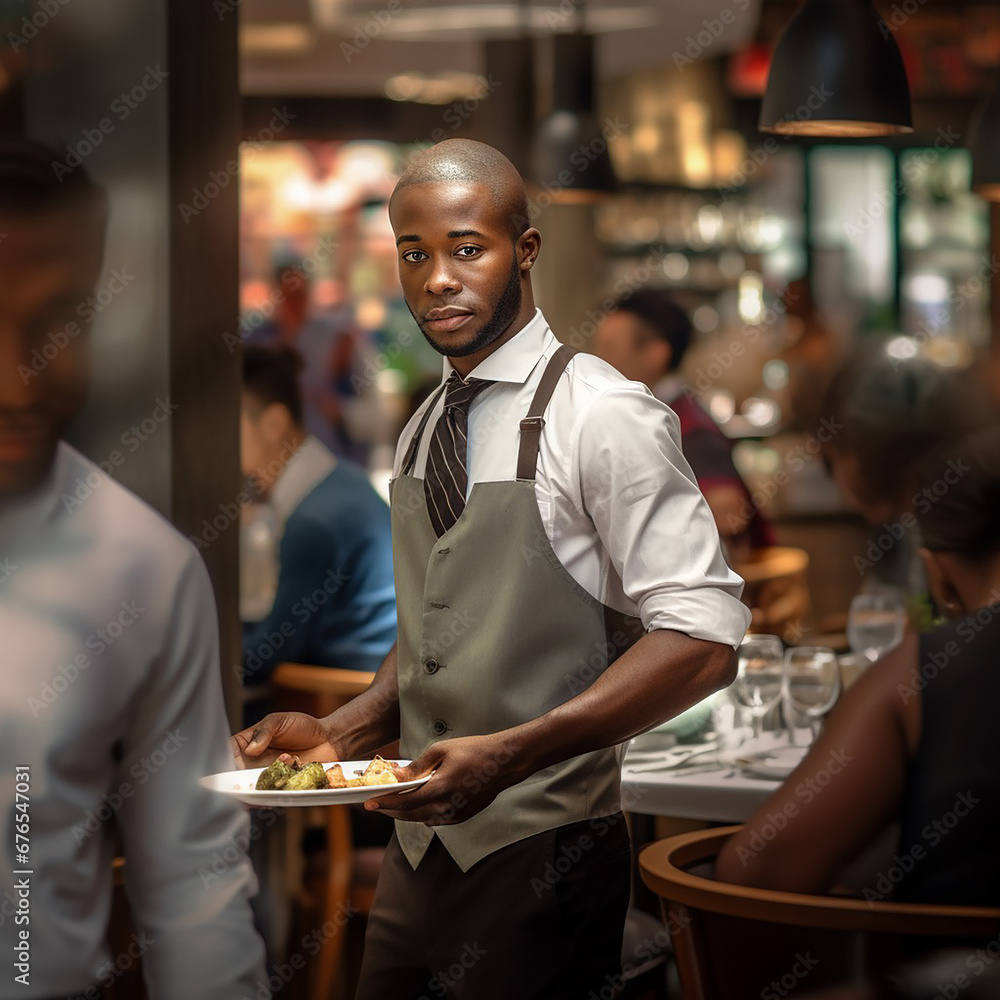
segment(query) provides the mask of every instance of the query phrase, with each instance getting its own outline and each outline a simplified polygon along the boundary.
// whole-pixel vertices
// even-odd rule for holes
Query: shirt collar
[[[314,436],[308,436],[286,465],[270,490],[270,503],[275,513],[279,527],[282,528],[290,515],[312,489],[333,470],[336,464],[336,458],[326,445]]]
[[[541,359],[554,336],[540,309],[536,309],[535,314],[522,330],[487,357],[468,376],[486,380],[523,384]],[[443,360],[443,380],[447,380],[454,369],[446,356]]]

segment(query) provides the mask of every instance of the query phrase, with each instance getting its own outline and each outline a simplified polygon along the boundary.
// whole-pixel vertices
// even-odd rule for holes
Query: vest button
[[[447,731],[447,725],[445,721],[437,718],[432,724],[432,731],[434,735],[441,736]]]
[[[433,658],[426,660],[424,665],[424,669],[427,674],[433,674],[437,672],[440,666],[437,660]]]

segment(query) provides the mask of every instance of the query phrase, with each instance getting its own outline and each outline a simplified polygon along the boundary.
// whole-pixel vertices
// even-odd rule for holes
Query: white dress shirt
[[[678,418],[641,383],[629,381],[608,364],[587,353],[572,358],[545,412],[535,484],[540,513],[555,554],[579,585],[604,604],[640,618],[646,630],[673,629],[697,638],[738,646],[750,621],[750,612],[739,600],[744,584],[723,559],[716,524],[681,451]],[[477,483],[515,479],[520,419],[525,416],[548,359],[561,346],[539,310],[523,330],[479,364],[470,376],[497,382],[479,393],[470,407],[468,430],[468,490]],[[428,445],[444,401],[441,393],[421,440],[412,474],[423,479]],[[407,424],[398,443],[393,475],[399,476],[403,457],[429,399]],[[442,376],[447,379],[453,368],[445,357]]]
[[[46,484],[27,500],[0,506],[0,626],[3,672],[0,688],[0,833],[3,843],[0,889],[0,998],[61,996],[95,983],[106,986],[140,953],[152,1000],[234,1000],[255,995],[263,972],[263,947],[252,926],[248,897],[256,885],[244,852],[247,842],[246,815],[237,804],[197,786],[198,777],[233,767],[221,689],[216,612],[209,577],[194,548],[155,512],[64,443]],[[126,856],[124,875],[136,932],[131,954],[109,955],[105,945],[116,831]],[[14,945],[22,928],[29,931],[31,973],[27,985],[14,981]],[[27,863],[15,858],[15,820],[29,819]],[[28,767],[27,813],[16,809],[15,769]],[[24,877],[28,880],[29,923],[16,922]]]

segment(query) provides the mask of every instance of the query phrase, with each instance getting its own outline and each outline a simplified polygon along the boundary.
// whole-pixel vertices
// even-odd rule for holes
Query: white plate
[[[255,785],[260,775],[267,768],[261,767],[256,769],[234,770],[206,776],[198,779],[201,786],[237,799],[251,806],[266,807],[344,805],[362,802],[373,797],[401,791],[419,786],[428,780],[430,775],[410,781],[388,784],[338,789],[282,790],[256,790]],[[355,771],[365,771],[371,760],[322,763],[325,770],[339,762],[346,778],[356,777]],[[404,766],[412,761],[394,758],[393,762]]]
[[[735,761],[744,775],[771,780],[782,780],[788,777],[801,762],[808,751],[809,747],[789,746],[762,752],[748,756],[737,757]]]

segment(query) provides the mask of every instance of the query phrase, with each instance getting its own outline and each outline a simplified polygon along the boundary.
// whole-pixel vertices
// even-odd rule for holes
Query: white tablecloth
[[[639,737],[633,741],[625,758],[622,775],[622,806],[628,812],[718,822],[743,822],[780,786],[780,782],[746,776],[731,767],[720,765],[718,770],[696,772],[686,776],[684,771],[633,771],[631,767],[648,765],[649,758],[631,757],[631,750],[642,751],[656,742],[651,738]],[[776,746],[787,742],[784,736],[779,737],[766,733],[754,749],[766,749],[772,744]]]

